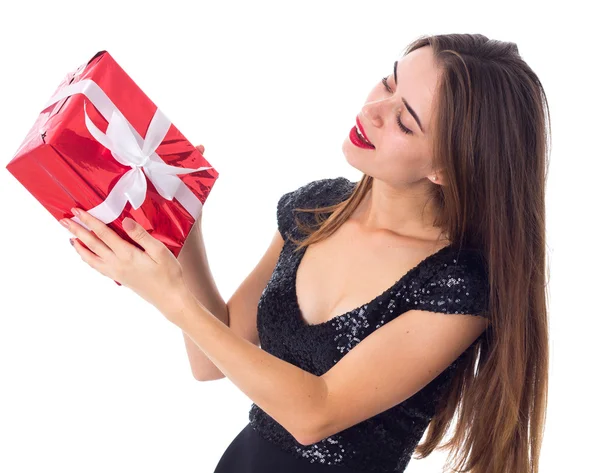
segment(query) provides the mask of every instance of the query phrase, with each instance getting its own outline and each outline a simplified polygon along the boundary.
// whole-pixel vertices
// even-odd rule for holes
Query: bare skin
[[[432,170],[432,135],[430,128],[434,96],[437,87],[439,71],[434,63],[430,46],[415,51],[398,61],[396,85],[393,72],[386,78],[392,93],[380,82],[371,90],[359,115],[359,119],[369,140],[377,147],[373,150],[357,147],[346,137],[342,147],[347,160],[352,166],[373,177],[373,186],[349,220],[327,239],[309,246],[300,263],[296,281],[296,291],[300,308],[306,323],[313,325],[325,322],[370,301],[392,285],[422,260],[450,243],[440,228],[433,227],[432,222],[436,211],[427,195],[429,187],[444,184],[443,172]],[[420,119],[421,127],[407,109],[402,98],[414,109]],[[403,125],[414,133],[406,135],[397,123],[398,114]]]
[[[316,375],[269,353],[243,337],[214,315],[187,288],[177,261],[164,245],[136,224],[129,235],[147,251],[142,251],[120,238],[102,222],[83,211],[80,218],[93,233],[75,223],[68,227],[91,251],[76,243],[75,248],[85,262],[106,276],[122,282],[151,303],[169,320],[181,328],[227,378],[304,445],[310,445],[372,417],[406,400],[429,383],[477,339],[488,323],[483,316],[439,313],[423,310],[408,310],[371,333],[325,373]],[[431,185],[433,179],[424,136],[410,142],[394,130],[396,108],[402,93],[420,115],[426,131],[430,114],[427,92],[431,86],[426,53],[420,53],[419,59],[402,59],[402,84],[394,95],[384,95],[383,90],[373,90],[361,114],[367,135],[377,147],[377,151],[344,148],[348,161],[375,178],[373,192],[335,239],[309,249],[323,252],[322,257],[335,257],[332,241],[340,244],[341,254],[353,257],[356,267],[345,267],[335,260],[339,277],[344,269],[350,273],[344,280],[345,285],[355,282],[349,276],[367,271],[383,288],[405,268],[409,268],[436,238],[430,223],[433,212],[428,210],[424,219],[420,218],[426,185]],[[354,305],[347,288],[329,301],[328,310],[339,310]],[[284,242],[276,234],[265,264],[271,265],[272,254],[278,254]],[[301,294],[308,289],[303,277],[299,280]],[[315,317],[331,315],[320,311]],[[323,268],[304,266],[309,271]],[[365,290],[360,299],[370,297]],[[310,266],[316,259],[303,261]],[[310,296],[318,298],[320,293],[316,291]],[[375,284],[364,287],[373,291]]]
[[[386,80],[392,93],[379,81],[369,94],[358,116],[369,139],[375,146],[374,150],[356,147],[347,137],[343,142],[342,150],[349,164],[373,178],[373,187],[367,203],[357,218],[362,227],[374,232],[390,232],[404,237],[422,239],[435,239],[440,231],[432,227],[433,216],[438,210],[427,204],[427,191],[437,185],[445,185],[443,170],[433,170],[432,149],[433,137],[431,127],[434,100],[440,72],[434,63],[430,47],[423,47],[398,60],[397,71],[398,85],[394,81],[392,70]],[[423,132],[403,102],[403,97],[420,118]],[[413,133],[405,134],[397,122],[398,113],[401,124]]]

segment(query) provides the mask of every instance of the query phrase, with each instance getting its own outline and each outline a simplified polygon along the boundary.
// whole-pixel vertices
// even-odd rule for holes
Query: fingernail
[[[72,238],[69,239],[71,245],[74,246],[74,239]]]
[[[123,221],[123,227],[124,229],[129,231],[134,229],[136,225],[134,220],[129,218],[130,217],[126,217]]]
[[[80,211],[76,208],[75,207],[71,209],[71,212],[75,215],[79,216],[80,215]]]
[[[66,228],[69,228],[69,223],[67,219],[61,219],[60,221],[61,225],[62,225]]]

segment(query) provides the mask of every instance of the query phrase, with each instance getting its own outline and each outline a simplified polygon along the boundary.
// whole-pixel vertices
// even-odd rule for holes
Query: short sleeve
[[[315,218],[312,214],[308,213],[294,212],[294,208],[318,208],[327,206],[339,201],[348,196],[352,188],[352,183],[347,179],[343,177],[314,180],[300,187],[284,194],[279,199],[277,205],[277,223],[278,229],[284,240],[288,239],[290,235],[296,228],[295,216],[304,222],[308,223],[310,217]]]
[[[464,249],[459,252],[455,252],[434,262],[428,270],[427,276],[415,304],[411,309],[425,310],[450,314],[470,314],[489,318],[489,286],[486,266],[483,259],[475,250]]]

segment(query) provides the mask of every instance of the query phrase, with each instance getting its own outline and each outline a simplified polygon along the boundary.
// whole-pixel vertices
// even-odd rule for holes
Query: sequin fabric
[[[463,249],[459,251],[450,245],[427,257],[401,277],[395,284],[371,301],[324,323],[313,325],[307,324],[301,316],[295,289],[295,274],[306,248],[293,254],[294,243],[288,240],[291,234],[298,238],[303,236],[295,225],[292,209],[298,207],[320,207],[339,202],[348,197],[356,184],[343,177],[315,180],[283,195],[277,203],[277,224],[285,243],[273,273],[258,302],[257,327],[262,350],[316,375],[322,375],[371,333],[408,310],[415,309],[452,314],[472,314],[487,317],[487,279],[482,261],[474,250]],[[311,445],[302,445],[283,427],[253,402],[249,414],[250,425],[264,438],[297,457],[327,465],[339,465],[365,472],[403,472],[435,411],[436,406],[446,392],[459,361],[468,352],[466,351],[424,388],[396,406]],[[298,212],[297,217],[307,222],[315,217],[311,214]]]

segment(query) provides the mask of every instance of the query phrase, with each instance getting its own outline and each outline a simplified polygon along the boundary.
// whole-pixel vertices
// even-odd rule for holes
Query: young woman
[[[476,473],[537,472],[545,415],[548,380],[548,327],[545,288],[545,185],[547,168],[546,95],[537,76],[520,56],[516,44],[491,40],[482,35],[451,34],[420,38],[411,44],[389,75],[372,89],[357,117],[357,125],[342,145],[347,161],[365,174],[357,183],[341,178],[315,180],[280,197],[276,220],[283,244],[275,268],[258,302],[258,335],[262,349],[322,379],[326,387],[318,409],[306,409],[304,400],[298,401],[297,412],[319,419],[310,434],[301,436],[253,403],[249,422],[223,455],[214,473],[269,472],[402,472],[415,452],[423,459],[437,447],[456,416],[456,429],[449,443],[458,467]],[[428,427],[423,444],[417,444]]]
[[[123,226],[146,251],[139,251],[88,214],[74,210],[96,235],[74,224],[68,226],[98,257],[76,242],[75,249],[93,268],[135,290],[183,330],[194,376],[201,381],[226,376],[253,400],[248,423],[222,455],[215,473],[403,472],[415,452],[422,459],[437,447],[451,450],[452,468],[475,473],[537,473],[546,411],[549,353],[546,295],[545,190],[547,167],[547,101],[538,77],[519,55],[516,44],[490,40],[482,35],[453,34],[420,38],[408,46],[405,54],[371,91],[342,150],[350,164],[364,173],[357,183],[341,177],[315,180],[283,195],[277,205],[278,231],[263,259],[226,304],[220,296],[209,271],[200,232],[188,238],[178,260],[136,222],[125,219]],[[450,441],[441,443],[451,426]]]

